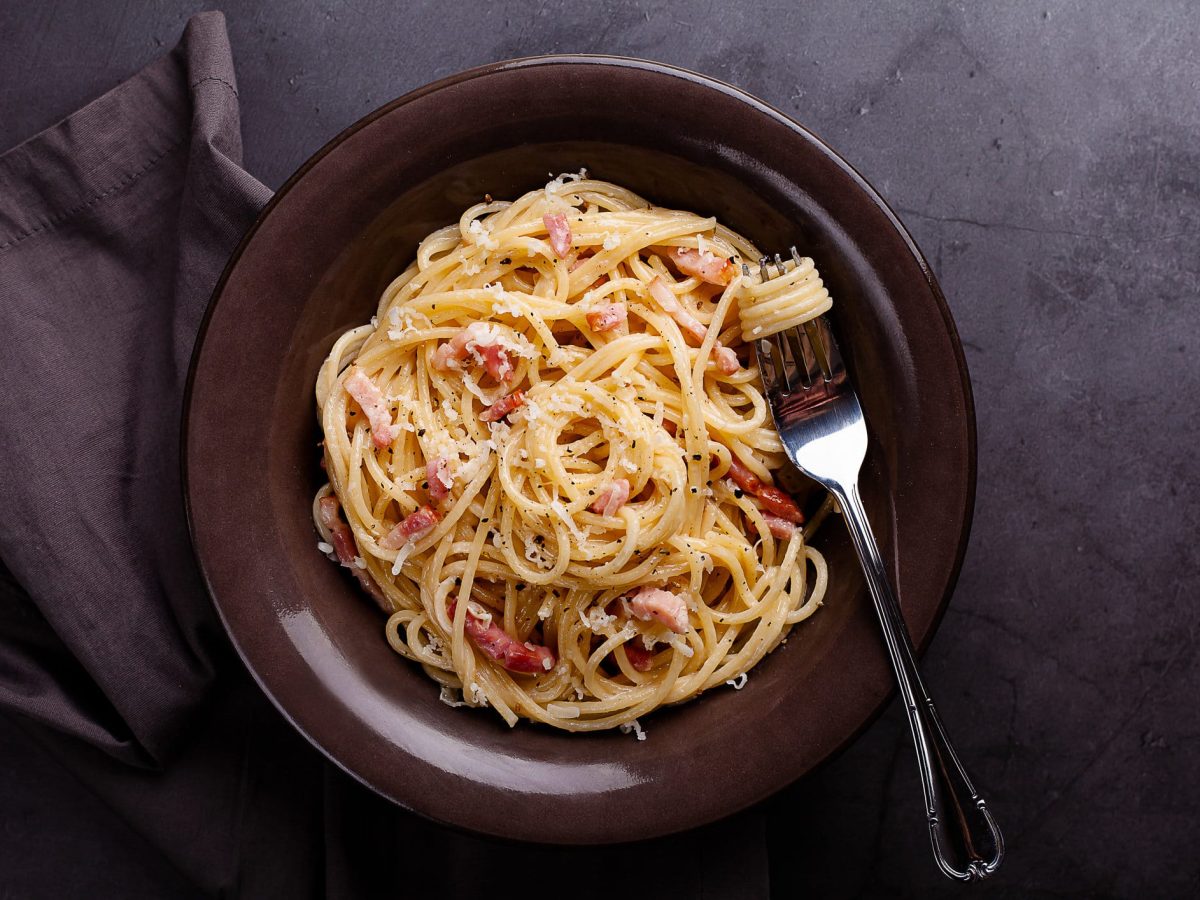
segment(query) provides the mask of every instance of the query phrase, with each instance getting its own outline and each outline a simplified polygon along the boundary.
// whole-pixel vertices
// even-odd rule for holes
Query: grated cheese
[[[674,634],[667,641],[673,648],[687,658],[691,658],[694,654],[694,650],[683,635]]]
[[[561,718],[568,719],[574,719],[579,717],[581,711],[579,706],[559,701],[553,701],[546,704],[547,711]]]
[[[550,508],[564,523],[578,542],[582,543],[587,540],[587,536],[579,528],[568,513],[564,505],[560,500],[555,499],[550,501]]]
[[[726,681],[726,684],[739,691],[744,688],[748,680],[748,674],[744,672],[734,678]]]
[[[439,698],[442,702],[451,707],[462,707],[471,705],[464,700],[456,700],[454,690],[446,686],[442,686],[439,694]]]
[[[586,616],[582,609],[578,611],[579,618],[585,628],[595,633],[600,633],[604,631],[617,621],[616,617],[608,614],[602,609],[598,607],[592,607],[587,611]]]
[[[495,238],[491,236],[490,229],[486,226],[479,219],[475,219],[468,225],[468,236],[472,243],[489,250],[497,249],[499,245]]]
[[[645,730],[641,726],[638,720],[634,718],[631,722],[620,725],[619,729],[623,734],[635,733],[637,741],[645,741],[647,737]]]
[[[477,683],[473,681],[467,686],[470,697],[470,701],[473,705],[480,706],[488,706],[487,697]]]
[[[328,555],[334,552],[334,547],[330,544],[321,540],[317,545],[318,550],[324,554]]]
[[[414,547],[414,542],[410,541],[400,547],[391,569],[393,575],[400,575],[404,563],[411,554]]]

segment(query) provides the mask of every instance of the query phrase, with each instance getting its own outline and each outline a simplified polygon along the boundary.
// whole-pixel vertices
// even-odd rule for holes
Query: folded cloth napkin
[[[271,192],[242,169],[236,80],[221,16],[193,19],[178,48],[93,104],[0,157],[0,449],[0,559],[22,589],[7,605],[0,654],[0,705],[84,739],[129,762],[160,761],[179,737],[214,676],[213,663],[219,629],[193,562],[181,500],[178,453],[182,396],[194,339],[211,290],[230,251]]]
[[[182,397],[190,356],[206,303],[227,258],[271,192],[242,169],[237,87],[223,16],[210,12],[191,19],[177,48],[83,110],[0,157],[0,712],[0,747],[41,765],[62,763],[101,803],[77,804],[70,815],[99,817],[80,829],[95,860],[140,839],[163,857],[155,865],[180,883],[162,892],[257,897],[400,895],[462,897],[524,895],[537,886],[581,898],[612,896],[643,885],[657,896],[760,897],[768,891],[763,819],[757,812],[681,836],[629,847],[563,849],[508,845],[462,835],[425,822],[375,796],[319,757],[265,701],[233,655],[201,584],[189,544],[182,504],[178,454]],[[30,849],[10,839],[0,845],[5,890],[34,886],[56,896],[79,896],[101,884],[114,896],[131,894],[86,866],[64,865],[56,844]],[[21,739],[4,729],[21,722]]]

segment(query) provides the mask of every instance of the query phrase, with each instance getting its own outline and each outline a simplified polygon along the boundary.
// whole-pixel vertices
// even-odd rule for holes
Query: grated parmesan
[[[475,219],[468,225],[468,234],[472,243],[489,250],[497,249],[499,245],[495,238],[491,236],[490,229],[485,226],[480,220]]]
[[[564,505],[560,500],[555,499],[550,501],[550,508],[564,523],[570,531],[575,539],[581,543],[587,540],[587,536],[581,531],[567,511]]]
[[[334,552],[334,547],[330,544],[321,540],[317,545],[318,550],[324,554],[328,555]]]
[[[442,686],[439,694],[439,698],[442,702],[451,707],[462,707],[471,705],[464,700],[456,700],[454,690],[446,686]]]
[[[489,706],[488,701],[486,696],[482,690],[476,682],[471,682],[468,686],[470,697],[470,701],[477,706]]]
[[[674,634],[667,641],[673,648],[687,658],[693,657],[695,651],[689,644],[684,636],[679,634]]]
[[[608,613],[600,607],[594,607],[587,612],[591,630],[595,631],[603,629],[612,625],[617,621],[616,617]]]
[[[726,681],[726,684],[739,691],[744,688],[748,680],[748,673],[743,672],[734,678]]]
[[[619,730],[624,734],[635,733],[637,741],[645,741],[647,737],[645,730],[641,726],[638,720],[635,719],[628,723],[625,723],[619,726]]]
[[[392,575],[400,575],[404,563],[411,554],[414,547],[414,542],[408,541],[398,550],[397,555],[391,569]]]

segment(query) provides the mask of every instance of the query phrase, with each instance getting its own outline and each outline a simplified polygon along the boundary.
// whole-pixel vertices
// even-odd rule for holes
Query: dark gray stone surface
[[[1184,896],[1200,890],[1200,719],[1197,651],[1200,507],[1198,236],[1200,232],[1200,13],[1189,3],[1064,2],[972,4],[566,2],[467,4],[366,1],[262,4],[231,0],[224,5],[239,73],[247,168],[273,187],[343,126],[406,90],[463,68],[506,57],[566,51],[623,53],[684,65],[745,87],[808,125],[856,165],[898,210],[940,277],[967,348],[976,395],[980,440],[979,496],[971,545],[957,594],[923,665],[945,717],[1006,830],[1010,856],[1000,876],[977,893],[998,896]],[[894,707],[843,756],[770,803],[771,876],[779,895],[951,896],[930,862],[907,729]],[[74,110],[174,44],[195,3],[166,0],[149,5],[9,0],[0,5],[0,148],[7,148]],[[61,812],[4,816],[8,841],[60,841],[76,787],[50,769],[24,774],[0,765],[0,795]],[[138,890],[167,889],[169,873],[132,851],[117,867]],[[74,858],[87,853],[88,832],[70,833]]]

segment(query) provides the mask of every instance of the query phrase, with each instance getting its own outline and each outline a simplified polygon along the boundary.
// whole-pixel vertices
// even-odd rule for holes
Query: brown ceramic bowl
[[[753,671],[745,690],[720,689],[647,718],[644,743],[617,732],[577,736],[523,723],[511,730],[491,712],[448,708],[423,673],[394,654],[383,637],[381,614],[317,549],[309,505],[321,479],[313,386],[318,367],[337,335],[372,316],[381,289],[411,260],[418,240],[485,194],[510,198],[580,166],[662,204],[714,215],[764,248],[783,250],[794,243],[816,259],[836,301],[835,321],[873,433],[863,490],[916,644],[925,646],[946,604],[964,553],[973,503],[975,470],[974,418],[967,371],[950,313],[926,263],[893,213],[854,170],[812,134],[769,106],[728,85],[664,65],[609,57],[547,57],[495,64],[440,81],[389,104],[346,130],[303,166],[276,195],[240,245],[217,288],[193,361],[185,426],[185,474],[194,543],[207,583],[233,642],[263,689],[293,724],[333,761],[384,796],[436,820],[507,838],[565,843],[592,843],[647,838],[707,822],[762,800],[840,750],[876,715],[894,688],[876,624],[844,531],[835,520],[818,535],[834,573],[825,607]]]

